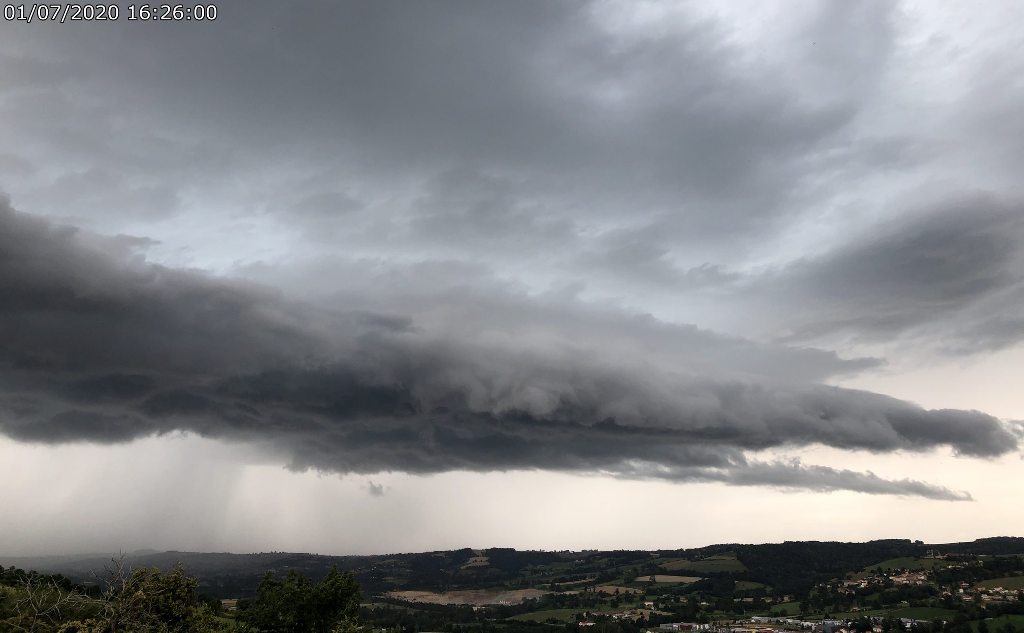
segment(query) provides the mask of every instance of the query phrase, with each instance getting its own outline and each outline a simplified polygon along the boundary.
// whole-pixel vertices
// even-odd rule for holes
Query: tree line
[[[333,569],[317,584],[294,570],[280,579],[268,573],[259,584],[254,598],[240,602],[233,618],[223,617],[219,600],[200,595],[198,579],[186,573],[180,563],[165,573],[154,567],[133,569],[121,558],[113,561],[91,585],[77,584],[62,576],[36,573],[15,568],[0,569],[0,631],[19,633],[249,633],[365,633],[358,620],[361,590],[352,574]]]

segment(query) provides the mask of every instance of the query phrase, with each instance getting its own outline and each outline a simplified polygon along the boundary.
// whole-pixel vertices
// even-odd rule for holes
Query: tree
[[[21,633],[41,633],[56,630],[64,620],[83,614],[88,608],[89,598],[62,578],[46,576],[30,572],[23,575],[14,595],[10,600],[13,604],[12,614],[0,621],[0,629],[14,631]]]
[[[257,587],[257,596],[238,613],[238,620],[245,630],[263,633],[328,633],[340,626],[344,629],[359,628],[355,622],[358,612],[361,596],[358,584],[350,573],[341,573],[334,567],[321,582],[315,585],[306,577],[292,570],[281,581],[268,572]]]
[[[2,574],[0,590],[0,630],[21,633],[210,633],[222,630],[208,604],[199,601],[197,594],[198,581],[186,574],[180,565],[165,574],[154,568],[131,570],[123,557],[113,560],[102,579],[97,578],[102,589],[88,590],[61,576],[49,576],[13,569]]]
[[[102,581],[104,588],[102,597],[93,601],[97,612],[91,617],[67,621],[58,629],[58,633],[211,633],[224,629],[214,617],[209,605],[200,601],[197,594],[198,580],[186,574],[180,563],[164,574],[157,568],[130,569],[123,556],[112,561]]]
[[[353,575],[349,573],[340,573],[335,565],[313,591],[313,608],[317,616],[318,626],[315,630],[319,633],[325,633],[336,623],[344,619],[354,620],[358,615],[361,593],[360,588]]]

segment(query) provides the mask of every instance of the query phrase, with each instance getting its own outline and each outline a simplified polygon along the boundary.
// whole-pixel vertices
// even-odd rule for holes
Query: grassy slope
[[[835,617],[844,618],[856,618],[864,616],[879,616],[890,615],[894,617],[930,620],[939,619],[951,620],[958,611],[937,607],[903,607],[894,609],[868,610],[844,613],[837,613],[831,614]]]
[[[1013,577],[1008,577],[992,579],[979,582],[976,586],[983,588],[988,588],[1001,587],[1007,589],[1024,589],[1024,576],[1011,576]]]
[[[787,615],[795,615],[800,614],[801,604],[798,600],[797,602],[788,602],[770,606],[771,610],[781,612]]]
[[[746,567],[739,561],[733,553],[727,553],[693,561],[685,559],[679,559],[668,561],[662,565],[668,571],[689,571],[703,573],[730,572],[741,572],[746,571]]]
[[[520,621],[545,622],[552,619],[561,622],[570,622],[574,620],[576,615],[585,612],[597,613],[619,611],[626,607],[621,607],[614,609],[607,605],[600,605],[602,606],[587,609],[575,608],[551,609],[532,612],[514,616],[508,619]]]
[[[916,570],[931,569],[935,567],[943,567],[947,565],[947,561],[941,559],[902,557],[887,560],[867,566],[864,571],[872,571],[879,567],[883,569],[905,569]]]
[[[1020,631],[1024,630],[1024,615],[1004,615],[999,617],[987,619],[986,624],[990,633],[996,633],[1008,622],[1012,623],[1016,630]],[[976,633],[980,620],[969,622],[973,629]]]
[[[747,591],[757,589],[765,588],[766,585],[762,583],[751,581],[741,580],[736,581],[735,590],[740,591]]]

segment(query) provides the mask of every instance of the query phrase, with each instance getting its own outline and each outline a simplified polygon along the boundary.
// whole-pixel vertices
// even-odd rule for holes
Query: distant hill
[[[522,551],[506,548],[360,556],[338,556],[279,552],[251,554],[137,551],[126,555],[131,565],[167,569],[179,562],[200,579],[203,592],[216,597],[244,597],[252,595],[256,585],[265,573],[281,574],[295,569],[316,580],[334,567],[354,572],[368,597],[390,591],[413,590],[446,591],[455,589],[524,588],[553,584],[608,583],[629,575],[687,574],[707,578],[703,582],[743,581],[748,588],[760,583],[780,594],[800,595],[816,583],[860,571],[882,561],[919,558],[931,553],[941,554],[994,555],[1024,554],[1024,537],[994,537],[964,543],[930,544],[907,540],[882,540],[859,543],[803,541],[768,544],[725,544],[689,549],[648,551],[632,550],[570,552]],[[0,565],[63,574],[77,581],[89,583],[110,563],[110,554],[89,554],[76,556],[0,557]]]

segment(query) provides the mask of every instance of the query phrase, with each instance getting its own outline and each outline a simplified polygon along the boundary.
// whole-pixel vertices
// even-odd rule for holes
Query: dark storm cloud
[[[502,339],[486,336],[469,300],[465,319],[440,327],[426,310],[424,319],[377,315],[354,303],[342,311],[301,304],[256,286],[148,264],[137,252],[138,240],[97,236],[21,214],[4,205],[0,217],[0,425],[14,439],[44,442],[115,442],[176,431],[267,445],[285,455],[292,467],[350,472],[545,469],[638,475],[637,464],[654,465],[642,475],[672,479],[962,498],[940,487],[818,467],[750,462],[748,450],[819,444],[847,449],[923,451],[946,445],[962,455],[989,457],[1015,450],[1018,441],[1008,426],[980,412],[930,411],[885,396],[816,385],[818,379],[865,365],[821,352],[760,345],[640,318],[631,321],[615,316],[548,320],[558,310],[540,305],[533,321],[549,323],[550,331],[532,330],[530,319]],[[606,332],[607,348],[593,348],[594,332]],[[572,344],[574,335],[591,342],[587,350]],[[581,305],[566,309],[562,318],[582,312]],[[518,301],[521,313],[530,312],[529,302]],[[787,363],[801,366],[787,376]]]

